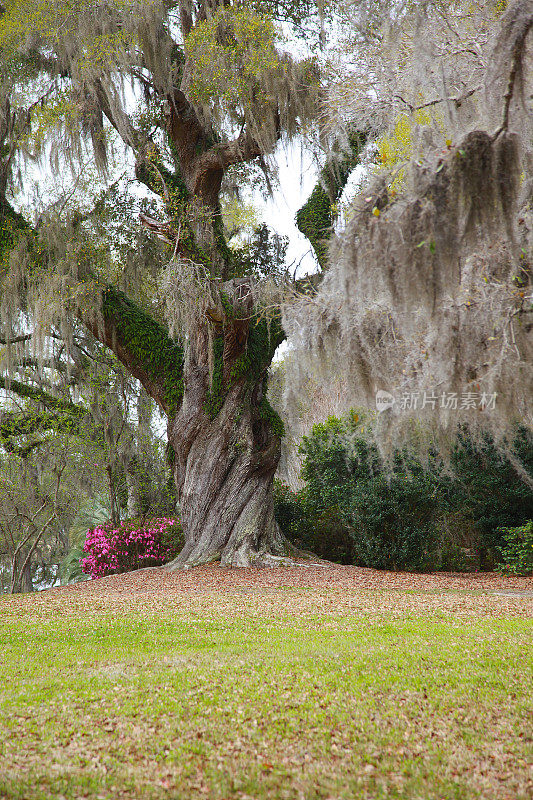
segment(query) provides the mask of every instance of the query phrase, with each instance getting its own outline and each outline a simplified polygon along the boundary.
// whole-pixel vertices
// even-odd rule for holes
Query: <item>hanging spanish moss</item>
[[[420,442],[428,431],[449,431],[466,422],[471,428],[488,429],[501,441],[516,422],[533,428],[533,346],[531,142],[531,109],[533,18],[531,3],[520,1],[507,10],[483,57],[490,66],[486,73],[478,111],[468,110],[469,129],[459,138],[435,146],[435,135],[419,136],[416,152],[393,170],[378,168],[352,206],[349,222],[330,247],[328,271],[315,298],[286,307],[284,324],[297,353],[290,363],[296,369],[288,382],[293,393],[320,366],[327,374],[335,364],[350,382],[345,404],[370,407],[377,413],[377,435],[384,450],[389,450],[409,436]],[[401,167],[402,181],[394,183]]]
[[[303,127],[316,118],[317,104],[321,93],[318,70],[314,60],[296,60],[280,49],[280,36],[270,18],[245,7],[220,8],[196,25],[185,41],[187,67],[182,87],[195,105],[201,118],[219,123],[222,119],[234,126],[236,131],[246,128],[248,137],[258,145],[262,153],[269,154],[274,148],[282,131],[287,140],[303,132]]]

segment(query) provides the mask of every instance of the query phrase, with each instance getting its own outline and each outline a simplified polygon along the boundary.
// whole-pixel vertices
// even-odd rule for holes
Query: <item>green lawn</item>
[[[291,600],[306,591],[280,590],[266,605],[225,594],[223,612],[216,609],[216,595],[199,606],[185,598],[167,603],[164,597],[144,601],[75,599],[69,594],[0,599],[0,797],[30,800],[57,798],[237,798],[278,799],[396,798],[447,800],[453,798],[531,798],[532,714],[533,621],[512,616],[455,616],[447,612],[334,611],[334,604],[323,610],[319,595],[315,612],[290,613]]]

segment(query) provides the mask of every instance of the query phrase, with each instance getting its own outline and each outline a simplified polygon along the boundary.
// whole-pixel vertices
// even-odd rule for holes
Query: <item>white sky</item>
[[[317,271],[316,260],[312,254],[308,240],[300,233],[295,224],[295,215],[311,193],[317,180],[317,171],[316,166],[309,156],[303,155],[299,145],[295,144],[280,152],[278,159],[279,171],[279,188],[270,201],[257,200],[257,204],[264,222],[277,233],[289,237],[287,260],[289,264],[294,263],[294,267],[300,262],[298,274]]]

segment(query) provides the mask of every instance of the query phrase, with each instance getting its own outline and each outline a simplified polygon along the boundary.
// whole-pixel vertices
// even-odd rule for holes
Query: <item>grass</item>
[[[533,623],[519,617],[458,617],[437,611],[398,613],[380,609],[378,592],[376,612],[322,610],[319,596],[313,612],[290,614],[290,598],[306,591],[282,590],[262,605],[261,598],[227,594],[220,608],[215,594],[197,603],[188,598],[81,600],[70,594],[1,599],[0,604],[0,798],[39,800],[69,798],[179,798],[320,800],[398,798],[444,800],[504,798],[522,800],[532,797],[531,760],[533,735],[531,706]]]

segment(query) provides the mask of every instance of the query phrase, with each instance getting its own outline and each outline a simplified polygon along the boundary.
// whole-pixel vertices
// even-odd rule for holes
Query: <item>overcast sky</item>
[[[295,261],[295,266],[301,261],[298,274],[316,271],[317,266],[308,241],[298,230],[295,223],[295,214],[312,192],[317,179],[317,171],[316,166],[309,156],[302,156],[300,145],[294,144],[280,153],[278,158],[279,170],[279,186],[271,200],[265,201],[260,198],[256,199],[263,221],[276,232],[289,238],[289,244],[287,252],[287,260],[289,264]]]

